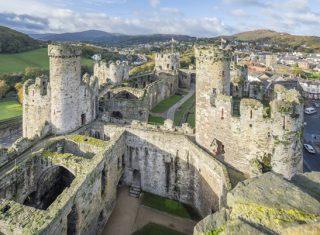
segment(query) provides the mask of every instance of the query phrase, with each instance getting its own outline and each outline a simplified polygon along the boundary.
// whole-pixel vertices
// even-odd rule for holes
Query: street
[[[304,161],[303,168],[304,166],[304,171],[320,171],[320,148],[316,148],[316,143],[320,143],[320,138],[319,140],[320,132],[320,108],[315,108],[317,109],[317,113],[309,115],[308,114],[304,114],[304,121],[306,124],[304,127],[304,144],[310,144],[315,148],[317,153],[315,154],[311,154],[303,148],[303,155]],[[305,107],[311,107],[311,105],[307,106]]]

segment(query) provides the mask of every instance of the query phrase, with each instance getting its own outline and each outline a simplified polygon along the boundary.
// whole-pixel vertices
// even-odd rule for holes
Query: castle
[[[24,138],[19,140],[7,151],[2,153],[2,157],[16,160],[5,164],[0,170],[0,232],[6,234],[97,234],[101,232],[115,206],[118,184],[127,185],[134,193],[141,190],[185,203],[196,209],[202,217],[208,216],[195,227],[195,234],[204,234],[233,228],[233,234],[241,234],[245,231],[280,233],[285,229],[300,223],[305,225],[320,219],[320,204],[307,189],[302,190],[281,177],[289,178],[302,170],[301,134],[303,116],[301,98],[296,91],[277,86],[268,107],[261,101],[245,98],[241,92],[231,97],[231,82],[235,91],[244,90],[243,83],[236,79],[237,75],[230,76],[230,52],[212,47],[196,47],[197,66],[196,91],[196,132],[186,124],[176,128],[171,120],[166,120],[163,126],[154,126],[138,120],[131,113],[144,116],[144,112],[161,99],[170,95],[178,84],[177,66],[156,67],[156,72],[132,79],[130,85],[108,87],[97,94],[97,77],[80,76],[80,51],[75,47],[63,45],[49,45],[50,66],[50,81],[38,77],[33,85],[29,80],[25,85],[26,100],[24,104]],[[273,171],[241,183],[233,190],[234,185],[241,180],[231,173],[234,169],[250,177]],[[133,109],[148,92],[156,94],[147,95],[145,110]],[[268,195],[264,194],[264,180],[277,189],[273,192],[268,186]],[[309,204],[307,211],[302,208],[305,198]],[[259,197],[245,195],[256,191]],[[277,203],[285,198],[293,201]],[[249,230],[238,230],[234,228],[243,228]],[[118,105],[108,103],[117,101]],[[171,69],[167,73],[162,69]],[[126,114],[124,109],[131,109]],[[176,64],[176,59],[171,63]]]
[[[302,146],[301,139],[303,132],[303,106],[300,95],[297,90],[287,90],[281,86],[275,86],[273,100],[263,103],[257,100],[245,98],[241,99],[235,96],[231,96],[230,62],[231,58],[230,52],[216,48],[196,48],[197,70],[196,101],[196,142],[215,155],[222,161],[236,169],[250,176],[254,176],[258,172],[264,170],[264,168],[270,168],[274,171],[280,173],[289,178],[298,172],[302,172]]]
[[[24,85],[23,90],[24,94],[23,109],[23,136],[31,139],[37,136],[43,136],[49,132],[53,134],[65,134],[91,122],[97,117],[98,93],[98,83],[95,77],[81,76],[81,49],[66,45],[62,47],[58,45],[49,45],[48,50],[50,65],[50,78],[49,82],[45,77],[36,78],[35,82],[28,80]]]
[[[104,61],[97,61],[94,65],[93,72],[95,77],[98,78],[99,84],[99,86],[103,86],[109,82],[116,85],[121,83],[129,79],[129,66],[127,62],[121,62],[119,61],[107,63]]]

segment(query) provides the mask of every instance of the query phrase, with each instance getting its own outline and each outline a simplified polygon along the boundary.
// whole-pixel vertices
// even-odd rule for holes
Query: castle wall
[[[117,87],[113,90],[111,89],[109,93],[110,97],[106,96],[105,99],[105,109],[112,117],[114,113],[121,114],[121,118],[131,120],[147,121],[149,116],[149,111],[160,102],[165,99],[168,98],[176,93],[178,89],[178,76],[162,73],[157,75],[157,79],[153,82],[147,85],[143,90],[141,89],[128,88],[126,92],[126,88],[121,88],[121,92]],[[117,95],[122,92],[122,93],[127,92],[129,97],[117,97]],[[137,95],[133,93],[133,92],[137,92]]]
[[[130,128],[127,128],[125,142],[126,147],[124,179],[127,185],[137,184],[135,177],[136,173],[141,175],[141,187],[144,191],[183,202],[197,209],[203,217],[212,212],[217,210],[224,205],[226,192],[229,185],[226,169],[218,162],[198,147],[183,135],[174,134]],[[113,132],[118,130],[118,127],[110,125],[104,127],[105,135],[113,138]]]
[[[107,83],[109,79],[113,84],[119,84],[129,79],[129,66],[127,62],[122,62],[118,61],[114,63],[115,62],[113,62],[109,64],[103,61],[99,61],[94,64],[94,76],[98,78],[99,80],[99,86],[101,86]]]
[[[42,131],[46,124],[46,123],[50,123],[51,118],[50,114],[52,113],[50,108],[51,104],[51,100],[50,85],[46,78],[37,78],[35,82],[28,80],[24,85],[23,90],[24,94],[23,105],[23,136],[31,139],[38,135],[38,136],[42,136]]]
[[[155,56],[155,71],[158,72],[171,72],[175,73],[180,67],[180,57],[179,53],[157,53]]]
[[[268,111],[260,101],[252,99],[243,99],[237,104],[233,97],[229,96],[228,83],[230,86],[230,81],[227,70],[228,60],[225,56],[224,52],[211,49],[207,52],[200,49],[197,53],[196,117],[196,139],[198,143],[225,163],[249,176],[254,176],[270,169],[289,178],[297,172],[302,171],[301,163],[302,159],[301,142],[300,136],[293,134],[301,131],[303,124],[302,118],[303,114],[302,105],[299,99],[299,95],[296,91],[283,89],[276,92],[280,94],[281,98],[275,102]],[[236,105],[240,105],[237,112]],[[220,75],[227,75],[224,77]]]

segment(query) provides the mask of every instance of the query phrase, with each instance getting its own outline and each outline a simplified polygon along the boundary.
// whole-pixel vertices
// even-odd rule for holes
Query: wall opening
[[[166,181],[165,187],[166,185],[166,192],[169,192],[170,185],[170,181],[171,167],[171,163],[167,163],[166,161],[165,165],[165,169]]]
[[[113,113],[112,111],[111,117],[119,119],[122,119],[123,117],[122,113],[118,111],[114,111]]]
[[[70,213],[68,214],[67,219],[67,235],[74,235],[78,234],[77,228],[78,220],[78,214],[77,210],[76,205],[73,205],[73,206]]]
[[[133,172],[132,185],[134,186],[141,187],[141,175],[140,171],[135,169]]]
[[[106,187],[106,180],[107,182],[106,175],[106,167],[105,165],[101,173],[101,196],[104,196],[105,195]]]
[[[81,125],[85,125],[86,123],[86,114],[81,114]]]

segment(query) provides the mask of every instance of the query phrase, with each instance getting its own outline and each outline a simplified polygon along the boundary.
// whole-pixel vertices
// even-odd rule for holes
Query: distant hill
[[[290,46],[294,49],[302,46],[306,46],[315,50],[320,51],[320,37],[312,36],[307,36],[293,35],[286,33],[280,33],[275,31],[269,30],[256,30],[254,31],[250,31],[241,33],[234,35],[233,34],[233,39],[239,40],[242,41],[257,41],[269,43],[276,43]]]
[[[36,39],[46,41],[54,41],[65,42],[69,41],[80,42],[85,42],[98,43],[110,45],[131,45],[149,43],[156,42],[167,41],[173,38],[173,39],[181,41],[185,41],[194,40],[195,38],[193,37],[182,35],[163,34],[145,35],[129,35],[110,33],[102,31],[94,30],[90,30],[88,31],[79,32],[73,33],[51,34],[31,34],[30,36]]]
[[[25,34],[16,31],[6,27],[2,26],[0,26],[0,53],[15,53],[27,51],[35,49],[40,47],[41,43]]]

